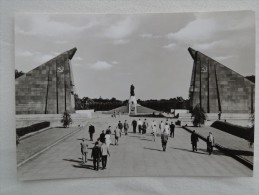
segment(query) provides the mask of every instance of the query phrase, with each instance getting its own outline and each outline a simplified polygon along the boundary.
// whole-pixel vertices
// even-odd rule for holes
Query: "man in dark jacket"
[[[105,133],[103,129],[102,132],[103,133],[101,133],[99,138],[100,142],[104,143],[105,141]]]
[[[89,127],[90,141],[93,141],[93,135],[95,132],[95,128],[91,123]]]
[[[145,134],[146,132],[147,126],[146,122],[143,122],[142,128],[141,128],[142,130],[142,134]]]
[[[120,138],[121,136],[122,131],[123,127],[123,123],[122,125],[121,121],[119,121],[118,126],[118,127],[120,131]]]
[[[132,122],[133,129],[133,133],[136,133],[137,121],[134,119]]]
[[[111,134],[111,127],[110,125],[106,131],[106,134]]]
[[[170,137],[173,137],[174,139],[174,134],[175,126],[173,122],[171,122],[170,129]]]
[[[198,150],[197,149],[198,136],[195,131],[196,130],[194,130],[191,135],[191,141],[193,152]]]
[[[98,145],[98,142],[96,142],[94,147],[92,148],[92,152],[91,156],[93,159],[94,170],[97,170],[98,172],[99,168],[99,164],[101,156],[101,149]]]

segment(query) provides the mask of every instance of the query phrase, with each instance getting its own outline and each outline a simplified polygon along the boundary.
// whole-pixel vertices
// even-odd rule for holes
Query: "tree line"
[[[88,97],[79,98],[77,94],[75,94],[75,110],[93,109],[96,111],[106,111],[114,109],[119,107],[128,105],[128,100],[118,100],[115,98],[108,99],[108,98],[104,99],[101,97],[92,99]],[[189,109],[189,99],[184,99],[181,97],[177,97],[175,98],[156,100],[153,99],[149,100],[143,100],[139,99],[138,98],[137,103],[145,107],[159,111],[164,112],[170,112],[172,108],[173,109]]]

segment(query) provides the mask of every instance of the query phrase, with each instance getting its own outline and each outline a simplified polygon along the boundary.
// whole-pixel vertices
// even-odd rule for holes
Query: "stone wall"
[[[70,61],[73,57],[76,51],[76,47],[70,50],[63,53],[43,64],[39,66],[25,74],[15,80],[16,90],[16,114],[57,114],[62,113],[66,110],[70,112],[75,112],[74,94],[74,87],[72,74],[70,65]]]
[[[191,106],[193,107],[198,104],[201,104],[202,108],[208,113],[216,113],[220,111],[224,113],[250,113],[254,111],[254,98],[255,94],[254,92],[255,84],[250,81],[241,75],[232,70],[207,56],[200,52],[189,48],[189,51],[194,61],[191,82],[190,88],[189,90],[190,94]]]

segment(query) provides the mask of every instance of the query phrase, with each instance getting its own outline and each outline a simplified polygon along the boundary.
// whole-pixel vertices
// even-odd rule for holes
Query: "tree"
[[[79,98],[78,94],[74,94],[75,102],[75,108],[76,110],[80,110],[84,109],[84,105],[83,101]]]
[[[204,124],[207,117],[205,112],[203,108],[199,105],[201,104],[197,104],[194,108],[192,113],[192,117],[194,117],[193,124],[195,127],[200,126]]]
[[[72,122],[71,116],[70,115],[68,111],[65,111],[63,114],[63,119],[62,117],[61,123],[63,123],[63,127],[65,128],[69,126]]]

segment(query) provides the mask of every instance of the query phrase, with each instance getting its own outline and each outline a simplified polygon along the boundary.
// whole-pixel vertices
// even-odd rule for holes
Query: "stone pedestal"
[[[128,104],[129,110],[129,115],[133,115],[133,114],[137,115],[137,101],[135,96],[130,96]]]

